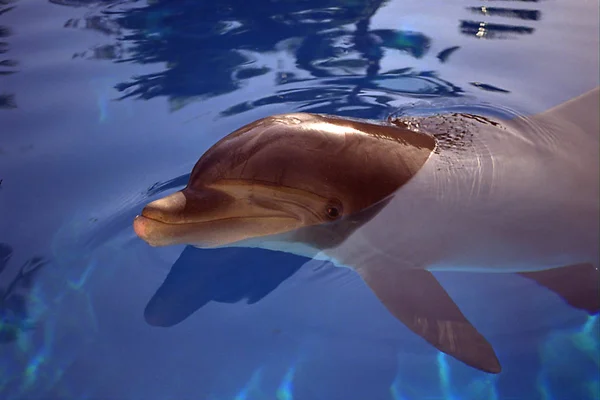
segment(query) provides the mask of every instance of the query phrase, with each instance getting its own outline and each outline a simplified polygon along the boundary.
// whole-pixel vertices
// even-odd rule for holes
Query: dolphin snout
[[[159,246],[171,243],[171,239],[173,228],[179,224],[185,223],[185,216],[186,198],[182,192],[177,192],[152,202],[145,206],[140,215],[136,216],[133,222],[133,228],[137,236],[153,246]]]
[[[167,223],[179,223],[183,222],[185,208],[186,206],[186,198],[183,193],[180,191],[154,201],[146,205],[142,211],[141,216],[157,221]]]
[[[152,245],[152,230],[149,223],[150,220],[142,216],[138,215],[135,218],[133,222],[133,229],[137,236]]]

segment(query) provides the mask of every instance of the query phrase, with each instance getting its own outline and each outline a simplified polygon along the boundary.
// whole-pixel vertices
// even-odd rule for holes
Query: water
[[[0,2],[0,284],[0,391],[2,399],[315,399],[537,399],[544,400],[599,399],[599,321],[572,308],[549,291],[511,275],[436,274],[462,310],[494,346],[504,368],[496,377],[475,370],[439,353],[394,320],[354,273],[300,257],[254,249],[201,250],[180,246],[152,249],[133,235],[131,220],[146,202],[186,185],[186,176],[199,156],[217,140],[245,123],[277,112],[308,111],[380,119],[415,101],[449,100],[467,104],[489,104],[529,116],[598,86],[599,17],[596,1],[334,1],[168,1],[4,0]],[[164,310],[154,296],[158,292],[181,296],[181,308]],[[162,328],[143,315],[159,315]]]

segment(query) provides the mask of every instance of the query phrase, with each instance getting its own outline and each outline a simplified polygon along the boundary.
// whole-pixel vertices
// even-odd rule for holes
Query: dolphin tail
[[[563,267],[531,272],[518,273],[518,275],[528,278],[549,289],[558,295],[573,307],[595,314],[600,311],[600,271],[590,264],[577,264]]]
[[[390,312],[410,329],[439,350],[461,361],[470,366],[489,373],[498,373],[502,370],[499,361],[491,345],[466,318],[445,290],[430,271],[422,270],[410,270],[389,276],[363,270],[359,272],[363,279]]]

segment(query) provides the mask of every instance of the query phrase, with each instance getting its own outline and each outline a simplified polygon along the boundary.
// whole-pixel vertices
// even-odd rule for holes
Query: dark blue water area
[[[239,248],[203,250],[184,246],[153,248],[135,236],[131,222],[147,202],[183,187],[194,162],[215,142],[242,125],[274,113],[308,111],[381,120],[411,103],[435,102],[492,107],[529,116],[598,86],[598,2],[574,2],[565,0],[427,1],[327,0],[187,1],[1,0],[0,15],[0,399],[146,399],[409,400],[428,399],[467,400],[582,400],[599,398],[599,319],[573,308],[545,288],[512,274],[435,273],[469,320],[492,344],[504,368],[499,375],[485,374],[439,352],[392,317],[354,271],[282,252]]]

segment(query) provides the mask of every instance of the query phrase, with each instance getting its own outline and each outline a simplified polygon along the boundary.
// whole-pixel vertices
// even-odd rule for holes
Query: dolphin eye
[[[339,216],[339,212],[338,208],[334,206],[331,206],[327,208],[327,213],[330,218],[336,218]]]
[[[328,218],[333,220],[339,218],[342,214],[342,206],[337,201],[335,202],[331,201],[326,207],[326,213]]]

